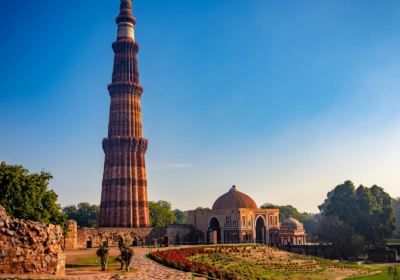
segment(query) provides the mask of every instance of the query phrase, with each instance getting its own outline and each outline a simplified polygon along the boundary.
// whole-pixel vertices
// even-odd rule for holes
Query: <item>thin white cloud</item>
[[[188,168],[192,166],[193,166],[193,164],[185,163],[176,163],[158,162],[148,162],[148,168],[159,169],[169,169],[173,168],[177,169],[182,168]]]

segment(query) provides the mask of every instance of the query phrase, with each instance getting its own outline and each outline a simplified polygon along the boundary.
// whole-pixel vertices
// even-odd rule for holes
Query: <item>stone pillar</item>
[[[65,238],[64,243],[65,249],[77,249],[77,222],[73,220],[67,220],[66,222],[66,226],[68,230],[68,236],[69,237]]]

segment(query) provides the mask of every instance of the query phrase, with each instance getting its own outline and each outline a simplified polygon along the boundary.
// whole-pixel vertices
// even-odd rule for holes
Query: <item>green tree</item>
[[[398,198],[392,198],[392,207],[393,207],[396,218],[396,229],[395,234],[400,234],[400,197],[396,197]]]
[[[262,209],[279,209],[279,206],[277,205],[275,205],[271,203],[265,203],[259,207]]]
[[[172,223],[175,224],[186,224],[187,222],[187,214],[184,212],[178,209],[174,209],[176,210],[173,210],[173,212],[175,216],[176,220]]]
[[[162,227],[167,225],[168,224],[172,224],[176,219],[174,212],[172,212],[171,208],[172,206],[170,202],[160,200],[156,202],[154,201],[149,201],[149,209],[150,223],[152,227]]]
[[[331,197],[333,196],[334,192],[333,190],[327,193],[327,197],[322,204],[318,206],[319,209],[322,215],[325,215],[327,208],[327,207],[331,201]]]
[[[78,206],[73,205],[69,205],[63,208],[63,213],[67,215],[69,219],[74,220],[76,221],[78,226],[81,227],[88,227],[90,228],[97,227],[99,223],[100,207],[99,205],[94,205],[96,204],[91,205],[87,202],[82,202],[77,205]]]
[[[390,237],[395,229],[396,220],[392,205],[392,201],[389,195],[380,187],[375,185],[370,188],[365,187],[361,185],[356,189],[351,181],[346,181],[345,183],[336,187],[330,203],[327,207],[326,216],[337,216],[343,222],[354,228],[356,232],[363,236],[364,241],[366,246],[375,246],[384,245],[388,237]]]
[[[344,259],[348,259],[348,257],[354,257],[358,255],[363,252],[364,246],[364,242],[363,237],[359,234],[355,232],[354,228],[340,220],[337,216],[326,216],[321,222],[315,233],[320,244],[331,244],[335,257],[343,257]]]
[[[197,207],[197,208],[193,210],[212,210],[208,207],[204,207],[206,208],[201,207]]]
[[[43,171],[39,174],[34,172],[30,174],[28,170],[18,165],[7,165],[4,161],[0,166],[0,203],[5,209],[8,215],[15,218],[37,221],[59,225],[64,228],[65,224],[66,216],[61,210],[60,204],[57,204],[58,195],[52,190],[48,190],[49,181],[53,178],[51,174]]]

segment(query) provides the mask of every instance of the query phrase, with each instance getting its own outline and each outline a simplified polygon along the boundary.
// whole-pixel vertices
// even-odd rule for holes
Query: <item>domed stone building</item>
[[[279,209],[259,209],[253,199],[247,195],[241,192],[234,185],[229,191],[221,196],[215,201],[211,210],[194,210],[188,211],[188,224],[194,226],[196,230],[203,232],[205,237],[203,241],[209,244],[253,243],[254,242],[266,244],[276,244],[280,241],[278,237],[279,231]]]
[[[283,245],[287,245],[289,243],[292,245],[302,245],[306,244],[306,237],[307,235],[303,227],[303,224],[289,216],[289,217],[280,224],[279,235],[279,244]]]

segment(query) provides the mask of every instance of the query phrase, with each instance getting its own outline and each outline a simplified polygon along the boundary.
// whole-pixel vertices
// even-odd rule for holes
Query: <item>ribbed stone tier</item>
[[[139,76],[137,58],[139,47],[134,38],[134,26],[136,22],[132,15],[132,9],[131,0],[121,0],[120,13],[116,20],[118,25],[117,40],[111,45],[114,52],[114,66],[112,76],[112,83],[107,87],[111,96],[108,135],[103,141],[103,149],[105,153],[105,159],[100,210],[100,227],[150,227],[149,218],[145,156],[148,141],[142,137],[141,105],[140,100],[143,90],[139,82]]]

